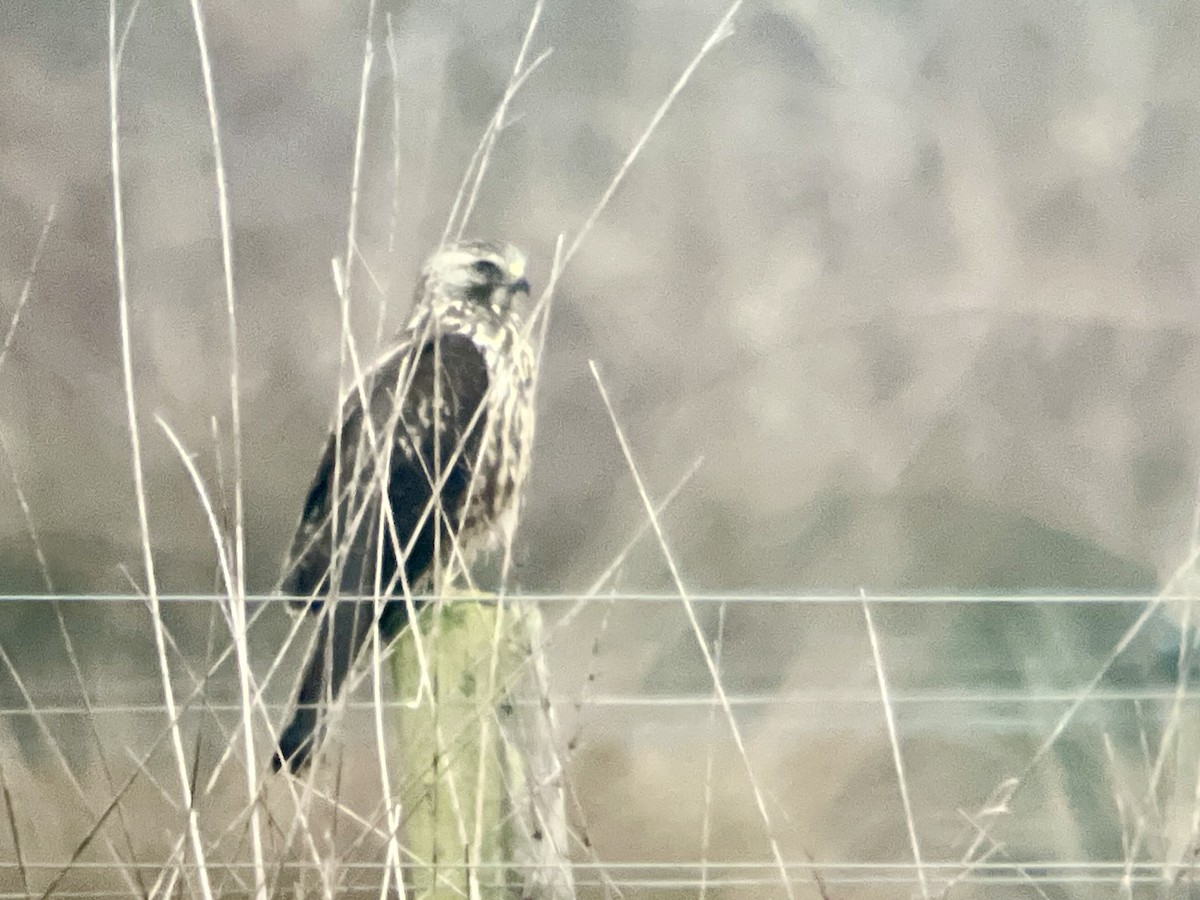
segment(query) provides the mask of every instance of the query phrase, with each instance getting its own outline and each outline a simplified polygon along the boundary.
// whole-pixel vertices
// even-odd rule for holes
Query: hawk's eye
[[[498,283],[503,280],[503,273],[500,267],[495,263],[486,259],[479,259],[472,264],[472,268],[475,273],[483,277],[487,282]]]

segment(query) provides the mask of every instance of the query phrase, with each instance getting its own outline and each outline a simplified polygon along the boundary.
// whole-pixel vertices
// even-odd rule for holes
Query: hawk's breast
[[[480,327],[477,322],[469,335],[484,357],[489,374],[484,427],[472,484],[465,495],[461,515],[461,542],[468,552],[479,549],[482,544],[503,546],[513,536],[520,494],[529,472],[529,451],[533,436],[533,381],[536,358],[530,345],[517,325],[507,323],[495,329]]]

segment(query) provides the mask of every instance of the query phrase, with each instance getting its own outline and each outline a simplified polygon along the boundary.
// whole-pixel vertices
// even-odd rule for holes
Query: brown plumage
[[[321,738],[323,707],[338,695],[353,662],[367,642],[374,617],[376,591],[385,599],[378,623],[381,641],[391,641],[409,620],[404,595],[428,592],[438,570],[465,570],[482,546],[511,536],[520,489],[526,477],[533,430],[532,389],[536,358],[528,337],[528,284],[524,278],[525,257],[511,245],[460,241],[433,254],[417,283],[414,312],[393,346],[344,401],[340,423],[329,438],[305,503],[280,584],[296,605],[320,614],[317,638],[302,679],[293,716],[281,733],[273,767],[302,771]]]

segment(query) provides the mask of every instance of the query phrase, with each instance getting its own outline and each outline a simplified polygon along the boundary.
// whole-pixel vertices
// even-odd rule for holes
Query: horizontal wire
[[[1104,594],[885,594],[873,595],[868,593],[865,598],[873,604],[912,605],[968,605],[979,604],[1060,605],[1104,605],[1193,602],[1200,599],[1200,595]],[[729,592],[689,594],[688,600],[693,603],[759,604],[861,605],[864,596],[857,594],[802,594]],[[575,603],[580,601],[607,602],[680,603],[680,596],[669,593],[619,593],[588,595],[566,593],[510,594],[507,599],[543,604]],[[0,604],[51,602],[74,603],[146,603],[147,598],[140,594],[108,594],[66,593],[62,594],[0,594]],[[159,603],[174,604],[224,602],[229,598],[222,594],[160,594]],[[298,598],[279,594],[248,594],[247,602],[291,602]],[[473,596],[440,597],[443,603],[477,603],[482,598]],[[414,602],[424,602],[440,598],[414,594]],[[364,594],[361,599],[368,601],[373,598]]]
[[[806,859],[782,862],[785,869],[796,871],[846,871],[915,873],[920,869],[941,874],[955,874],[967,870],[983,878],[1023,871],[1050,877],[1056,870],[1071,875],[1091,873],[1098,877],[1123,876],[1127,870],[1135,875],[1161,875],[1163,870],[1184,868],[1175,863],[1160,861],[1145,861],[1130,863],[1118,860],[1094,861],[1053,861],[1042,859],[984,862],[965,864],[960,860],[924,861],[920,864],[910,861],[850,861],[824,862]],[[693,870],[726,871],[777,870],[781,864],[773,860],[753,861],[709,861],[686,862],[617,861],[577,862],[571,864],[572,870],[578,872],[604,871],[675,872]],[[198,868],[199,864],[192,860],[132,863],[103,860],[90,862],[76,861],[72,869],[93,871],[178,868],[189,870]],[[517,867],[523,870],[552,870],[561,867],[559,862],[535,863],[479,862],[470,864],[470,869],[491,870]],[[336,868],[351,871],[381,871],[389,864],[357,861],[336,861]],[[292,860],[273,863],[284,870],[310,870],[325,865],[308,860]],[[204,867],[211,869],[253,868],[253,861],[236,862],[207,862]],[[62,862],[25,860],[24,867],[28,870],[61,868]],[[437,863],[438,869],[461,870],[466,864],[443,860]],[[417,871],[429,869],[433,864],[400,862],[402,868]],[[0,870],[18,869],[18,863],[0,861]]]
[[[750,877],[754,871],[776,872],[777,862],[724,863],[710,860],[704,863],[581,863],[571,866],[574,872],[603,871],[607,877],[593,881],[576,878],[577,886],[607,885],[658,890],[733,887],[768,887],[779,884],[777,874]],[[1029,861],[971,864],[966,880],[994,885],[1080,885],[1162,884],[1168,881],[1162,871],[1178,867],[1158,862]],[[1021,595],[892,595],[867,596],[871,603],[898,605],[968,605],[1001,603],[1027,605],[1104,605],[1191,602],[1195,596],[1061,594]],[[860,862],[816,863],[807,861],[785,863],[786,868],[799,874],[818,872],[827,883],[843,885],[916,884],[916,864]],[[1056,704],[1075,702],[1078,693],[1057,691],[1025,693],[1003,692],[960,694],[949,692],[892,696],[896,705],[963,703]],[[863,603],[859,594],[806,594],[728,593],[690,595],[692,603],[838,605]],[[842,703],[879,703],[877,692],[838,692],[822,694],[766,695],[731,695],[730,704],[742,707]],[[530,594],[511,598],[541,604],[597,602],[679,603],[676,594],[622,593],[588,597],[572,594]],[[709,696],[658,697],[609,695],[589,697],[584,706],[675,707],[710,707],[715,701]],[[145,603],[145,596],[135,594],[0,595],[0,604],[52,602],[79,603]],[[1090,702],[1166,701],[1177,698],[1174,690],[1151,691],[1102,691],[1088,698]],[[968,870],[960,861],[922,863],[932,882],[939,884]],[[92,714],[165,714],[165,705],[92,706]],[[211,594],[170,594],[159,599],[168,604],[225,602],[227,596]],[[76,871],[131,871],[135,867],[121,862],[88,863],[76,860],[69,868]],[[90,712],[83,706],[38,707],[41,715],[81,715]],[[56,896],[85,898],[127,895],[117,891],[56,891]],[[26,870],[61,869],[65,863],[25,861]],[[240,712],[240,704],[209,704],[202,707],[207,712]],[[339,862],[339,868],[383,871],[380,864]],[[248,602],[276,602],[287,599],[277,595],[250,595]],[[209,864],[211,871],[249,867],[250,863]],[[137,865],[144,870],[179,867],[178,862]],[[27,708],[0,709],[0,716],[29,715]],[[276,863],[288,870],[314,867],[312,863]],[[672,878],[670,874],[705,871],[704,877]],[[0,900],[24,898],[24,893],[0,893]],[[453,597],[446,602],[479,602],[477,597]],[[349,702],[351,708],[374,708],[373,702]],[[1183,693],[1185,700],[1200,700],[1200,690]],[[554,703],[577,706],[579,700],[558,698]],[[16,863],[0,863],[0,870],[16,870]],[[401,700],[384,704],[392,708],[410,705]],[[742,873],[731,877],[714,876],[713,872]],[[619,872],[636,873],[641,877],[621,878]],[[282,711],[284,704],[267,706]]]
[[[777,874],[774,879],[692,879],[649,881],[633,880],[627,881],[599,879],[575,882],[575,888],[615,888],[632,890],[685,891],[728,888],[764,889],[779,888],[780,880]],[[1118,887],[1127,884],[1122,880],[1073,879],[1065,881],[1045,881],[1034,876],[1026,877],[1012,876],[985,882],[990,887],[1029,886],[1034,885],[1057,886],[1086,885],[1100,887]],[[119,898],[129,900],[129,889],[65,891],[56,887],[53,896],[65,900],[100,900],[104,898]],[[827,884],[842,887],[898,886],[915,886],[916,882],[910,879],[867,881],[853,879],[841,880],[822,877]],[[371,885],[338,886],[337,896],[342,900],[351,897],[376,898],[379,894],[379,883]],[[29,895],[22,892],[0,892],[0,900],[29,900]],[[1163,885],[1162,879],[1152,880],[1133,878],[1128,883],[1137,886]],[[497,885],[497,888],[519,890],[524,886],[520,881]],[[953,884],[930,878],[930,887],[945,888]]]
[[[730,888],[777,889],[780,884],[778,875],[773,879],[748,879],[708,880],[696,879],[665,881],[623,881],[599,879],[575,882],[575,888],[612,888],[655,890],[686,890]],[[1100,881],[1085,879],[1066,881],[1042,881],[1033,876],[1027,878],[1015,876],[987,881],[989,887],[1029,885],[1067,885],[1122,886],[1126,883],[1120,880]],[[66,900],[100,900],[104,898],[119,898],[129,900],[129,889],[119,890],[66,891],[56,888],[52,896]],[[343,900],[350,897],[376,898],[379,894],[379,884],[356,886],[339,886],[337,896]],[[868,881],[824,879],[827,883],[841,887],[915,885],[913,880]],[[0,900],[29,900],[29,895],[22,892],[0,892]],[[1162,880],[1135,879],[1129,880],[1134,886],[1162,884]],[[497,887],[520,890],[522,883],[515,882]],[[950,884],[931,879],[931,887],[945,888]]]
[[[943,705],[1062,705],[1076,702],[1079,694],[1064,691],[1035,692],[1000,692],[904,694],[890,695],[888,701],[901,706]],[[562,707],[707,708],[721,705],[719,700],[707,695],[652,696],[638,695],[595,695],[583,701],[570,697],[552,697],[550,703]],[[781,694],[727,695],[730,705],[736,707],[765,707],[811,705],[879,705],[879,693],[831,691],[805,694]],[[0,717],[16,717],[37,714],[45,716],[98,715],[135,715],[166,714],[165,703],[108,705],[66,705],[27,707],[0,707]],[[1169,702],[1181,699],[1186,702],[1200,702],[1200,689],[1179,692],[1169,689],[1139,691],[1129,690],[1095,692],[1086,698],[1089,703]],[[188,714],[217,713],[239,714],[243,707],[237,703],[200,702],[192,705]],[[380,703],[382,709],[412,709],[413,700],[395,699]],[[373,701],[344,701],[348,710],[374,710],[376,705]],[[508,705],[523,707],[543,706],[543,699],[511,700]],[[282,712],[292,707],[286,703],[262,703],[267,711]],[[474,705],[474,701],[463,699],[462,705]]]
[[[1031,872],[1024,874],[1008,874],[970,880],[956,879],[945,876],[927,875],[927,884],[941,888],[953,885],[986,885],[990,887],[1028,885],[1062,886],[1079,885],[1104,886],[1150,886],[1177,883],[1160,875],[1125,875],[1097,876],[1072,874],[1058,877]],[[777,872],[773,877],[729,876],[725,877],[631,878],[610,877],[573,878],[575,888],[609,887],[661,890],[685,890],[701,888],[771,888],[780,886],[780,877]],[[847,886],[917,886],[916,876],[841,876],[818,870],[822,881],[828,885]],[[128,889],[66,891],[59,886],[53,893],[55,898],[76,898],[129,897]],[[339,885],[338,896],[344,898],[351,892],[378,891],[378,883]],[[0,892],[0,900],[28,900],[28,895],[20,892]],[[511,879],[496,886],[520,889],[524,883],[519,879]],[[219,867],[208,866],[208,871],[219,871]]]

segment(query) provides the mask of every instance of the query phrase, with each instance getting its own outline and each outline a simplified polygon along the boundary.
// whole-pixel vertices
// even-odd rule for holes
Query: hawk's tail
[[[351,664],[366,640],[373,618],[373,603],[342,601],[330,604],[322,612],[316,641],[304,671],[292,717],[279,736],[278,747],[272,759],[272,770],[279,771],[285,764],[294,773],[300,773],[306,768],[324,733],[326,705],[338,697]]]

